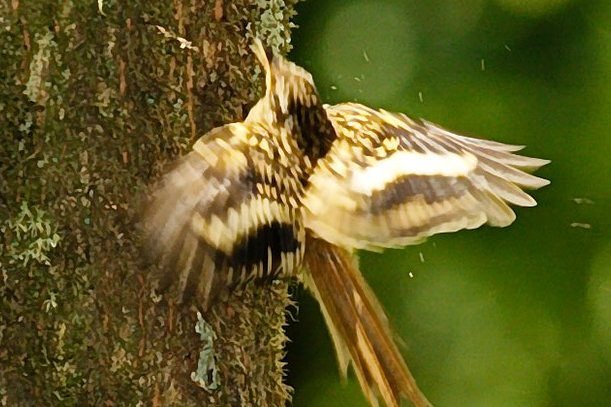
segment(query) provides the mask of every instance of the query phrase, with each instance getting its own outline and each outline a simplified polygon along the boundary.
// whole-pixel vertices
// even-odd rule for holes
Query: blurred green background
[[[527,146],[524,154],[553,160],[537,174],[552,180],[552,185],[534,193],[539,207],[517,210],[518,220],[508,229],[485,228],[431,238],[423,245],[377,254],[361,253],[361,266],[403,340],[405,357],[423,391],[436,406],[611,406],[611,0],[526,0],[340,1],[309,0],[299,6],[291,58],[311,71],[325,102],[356,101],[425,118],[459,133]],[[354,376],[341,386],[331,342],[316,304],[302,288],[295,288],[300,309],[288,331],[293,341],[289,348],[290,383],[295,387],[294,406],[366,406]]]

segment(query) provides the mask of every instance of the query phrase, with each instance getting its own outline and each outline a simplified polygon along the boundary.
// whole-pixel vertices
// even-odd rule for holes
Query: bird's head
[[[321,102],[311,74],[301,67],[272,52],[267,51],[259,39],[255,39],[251,48],[265,71],[265,81],[266,85],[265,94],[251,110],[246,118],[246,122],[266,123],[268,127],[287,134],[296,140],[300,148],[310,159],[314,163],[327,152],[335,135],[332,125]]]
[[[275,114],[275,119],[281,122],[283,117],[294,115],[298,109],[307,109],[316,106],[320,104],[319,96],[313,81],[312,75],[301,67],[287,60],[279,55],[274,55],[270,50],[265,48],[262,42],[257,37],[251,47],[257,59],[263,68],[265,73],[265,82],[266,86],[264,100]]]

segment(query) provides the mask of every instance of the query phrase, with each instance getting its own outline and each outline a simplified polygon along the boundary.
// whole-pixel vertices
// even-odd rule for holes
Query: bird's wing
[[[476,228],[485,223],[495,226],[507,226],[516,218],[509,205],[534,206],[537,202],[521,188],[535,189],[547,185],[549,181],[526,173],[548,163],[548,161],[513,154],[522,147],[457,135],[426,121],[409,119],[406,115],[371,109],[357,103],[348,103],[325,107],[338,136],[326,157],[318,162],[310,178],[304,201],[304,220],[306,227],[327,241],[347,248],[376,249],[414,244],[433,234]]]
[[[251,279],[272,279],[282,271],[290,274],[301,261],[305,236],[305,231],[296,214],[296,204],[291,203],[291,183],[283,179],[283,168],[275,168],[269,155],[270,145],[258,143],[266,138],[266,133],[240,123],[235,123],[215,129],[196,142],[194,150],[179,161],[174,169],[163,178],[153,194],[143,221],[147,247],[152,259],[160,265],[163,272],[162,285],[168,285],[177,280],[179,296],[194,296],[200,305],[207,309],[217,295]]]

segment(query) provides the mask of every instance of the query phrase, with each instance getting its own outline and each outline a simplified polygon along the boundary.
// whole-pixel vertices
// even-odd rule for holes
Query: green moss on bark
[[[254,35],[261,37],[280,52],[289,50],[290,21],[295,1],[134,1],[130,2],[28,1],[0,0],[0,226],[2,234],[0,257],[0,404],[15,405],[260,405],[284,405],[291,392],[283,382],[284,308],[290,302],[285,282],[278,282],[269,289],[249,288],[202,316],[217,334],[213,344],[219,375],[219,389],[206,391],[191,381],[203,343],[195,331],[197,310],[173,306],[171,299],[157,297],[140,256],[136,226],[140,196],[165,163],[186,150],[196,138],[216,125],[242,118],[260,92],[259,71],[248,48]]]

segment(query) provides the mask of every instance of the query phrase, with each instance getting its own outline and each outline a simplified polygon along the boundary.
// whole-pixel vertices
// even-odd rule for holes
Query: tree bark
[[[141,201],[150,183],[173,158],[189,149],[194,140],[216,125],[242,119],[261,91],[260,71],[248,48],[256,35],[278,52],[287,52],[295,0],[236,0],[109,1],[0,0],[0,232],[0,405],[257,405],[284,405],[291,395],[283,379],[285,308],[290,302],[285,281],[266,287],[250,287],[198,318],[196,309],[173,305],[172,299],[156,293],[139,249],[137,224]]]

